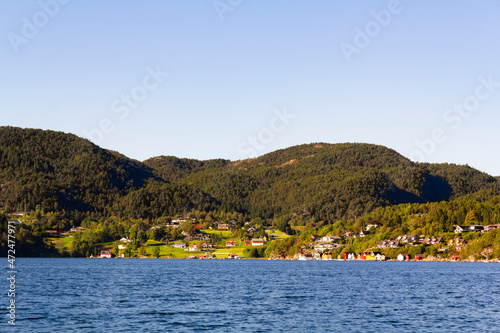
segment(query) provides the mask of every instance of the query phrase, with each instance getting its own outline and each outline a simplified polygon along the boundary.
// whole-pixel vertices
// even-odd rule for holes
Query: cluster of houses
[[[343,258],[345,260],[358,260],[379,261],[385,261],[389,259],[386,255],[378,253],[371,252],[367,252],[359,253],[360,254],[345,252]]]
[[[266,241],[263,239],[254,239],[245,241],[245,246],[261,246],[266,244]],[[237,246],[238,241],[226,241],[226,247],[233,247]]]
[[[297,260],[305,261],[308,260],[346,260],[353,261],[351,260],[366,261],[385,261],[389,260],[389,257],[385,255],[380,253],[368,252],[359,253],[345,252],[342,257],[340,255],[335,259],[333,258],[331,253],[318,254],[318,253],[309,254],[299,253],[296,257]],[[397,256],[397,261],[410,261],[411,257],[409,254],[403,253]],[[424,258],[422,254],[418,254],[414,256],[413,260],[418,261],[422,261]]]
[[[308,244],[309,249],[313,249],[312,254],[308,254],[300,253],[295,256],[297,260],[330,260],[341,259],[339,258],[333,258],[331,252],[333,250],[337,249],[343,245],[336,243],[344,239],[340,236],[328,235],[323,237],[316,235],[311,235],[310,239],[314,242]]]
[[[187,251],[194,252],[199,251],[202,249],[212,249],[214,244],[205,242],[201,244],[201,247],[200,247],[196,244],[192,244],[188,245],[188,244],[183,242],[181,243],[174,243],[170,245],[171,247],[179,249],[185,249],[185,251]]]
[[[321,254],[317,252],[313,252],[315,253],[309,254],[299,253],[296,257],[296,259],[301,261],[314,260],[360,260],[381,261],[385,261],[389,259],[388,257],[382,254],[378,253],[376,254],[372,252],[368,252],[360,253],[359,254],[346,252],[343,256],[337,256],[337,258],[333,258],[333,255],[330,253],[325,253]]]
[[[171,222],[165,224],[166,227],[176,228],[181,226],[183,223],[188,222],[192,223],[196,222],[196,220],[195,218],[183,217],[179,217],[181,218],[171,220]]]
[[[329,235],[320,238],[312,237],[317,241],[309,244],[309,247],[315,248],[313,249],[318,252],[322,252],[330,250],[334,250],[340,247],[341,247],[341,245],[334,242],[342,241],[342,237],[338,236],[333,236]]]
[[[381,241],[377,244],[377,248],[382,249],[393,248],[397,248],[404,244],[417,244],[436,245],[440,246],[445,244],[445,243],[442,237],[429,237],[414,235],[409,236],[403,235],[405,236],[399,236],[393,240],[385,240]],[[451,246],[455,246],[457,251],[460,251],[463,245],[467,244],[467,241],[458,236],[448,241],[447,245]],[[444,251],[448,249],[447,247],[440,247],[438,251]]]
[[[384,240],[380,241],[377,245],[377,247],[381,249],[392,248],[397,248],[401,246],[403,244],[411,244],[424,242],[424,236],[413,235],[409,236],[405,235],[401,235],[396,238],[397,239],[391,240]],[[431,239],[430,237],[429,239],[425,238],[428,243],[432,242],[432,244],[434,244],[439,241],[434,237]]]
[[[188,244],[183,242],[181,243],[174,243],[169,246],[179,249],[183,249],[188,252],[207,251],[214,249],[214,245],[212,243],[204,242],[199,246],[196,244],[192,244],[188,245]],[[266,241],[263,239],[253,239],[249,241],[244,241],[246,246],[261,246],[266,244]],[[236,241],[226,241],[226,247],[234,247],[240,244]]]
[[[124,237],[120,239],[121,244],[118,244],[118,248],[119,250],[123,250],[126,249],[127,244],[133,242],[135,242],[135,239]]]
[[[344,260],[357,260],[378,261],[384,261],[389,260],[389,257],[385,255],[380,253],[368,252],[358,254],[354,253],[344,253]],[[400,253],[402,254],[398,254],[397,259],[399,261],[411,261],[411,255],[404,253]],[[423,261],[423,254],[418,254],[414,256],[414,261]]]
[[[216,230],[225,231],[229,230],[235,226],[236,222],[236,220],[231,220],[227,222],[219,222],[221,221],[214,222],[210,228],[212,230]],[[174,219],[170,222],[165,224],[166,227],[176,228],[187,222],[190,223],[196,223],[196,218],[183,217],[179,217],[181,218]],[[201,229],[201,225],[197,224],[196,225],[196,229]],[[250,224],[250,221],[246,223]]]
[[[216,229],[219,230],[223,231],[225,230],[229,230],[236,225],[236,220],[231,220],[226,223],[220,222],[216,222],[215,225]],[[210,227],[210,229],[215,229],[212,227]]]
[[[203,233],[199,233],[194,235],[190,235],[187,232],[183,231],[182,234],[183,235],[185,240],[188,241],[206,241],[210,240],[210,235]]]
[[[466,244],[467,244],[467,241],[458,236],[448,241],[448,245],[453,246],[455,246],[456,251],[461,251],[462,247]],[[444,249],[439,249],[442,250]],[[445,249],[447,249],[446,247]]]
[[[294,258],[298,260],[335,260],[332,256],[331,251],[341,247],[344,245],[337,243],[343,239],[363,237],[367,234],[363,231],[358,234],[350,232],[345,233],[343,237],[337,236],[329,236],[320,237],[312,234],[311,238],[315,243],[309,243],[309,249],[312,249],[311,254],[298,253]],[[442,237],[429,237],[414,235],[401,235],[393,240],[384,240],[379,242],[375,247],[379,249],[399,248],[407,244],[411,246],[420,244],[433,245],[443,245],[437,250],[441,251],[445,251],[449,248],[445,245],[453,246],[456,251],[460,251],[467,241],[458,236],[445,242]],[[359,253],[353,253],[345,252],[342,257],[337,257],[338,260],[361,260],[384,261],[390,258],[380,253],[369,252]],[[402,261],[406,261],[411,260],[410,255],[403,253],[397,256],[397,260]],[[419,254],[414,256],[413,260],[418,261],[423,260],[423,255]],[[485,227],[486,230],[493,230],[494,226],[489,226],[490,228]]]

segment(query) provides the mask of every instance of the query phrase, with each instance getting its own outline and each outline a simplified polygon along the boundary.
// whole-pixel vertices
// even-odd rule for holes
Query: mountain
[[[143,162],[130,159],[118,153],[102,149],[89,141],[70,134],[59,132],[9,127],[0,127],[0,206],[7,211],[23,210],[32,211],[39,209],[61,212],[76,220],[81,220],[87,216],[115,216],[131,218],[152,218],[181,214],[194,210],[208,212],[238,212],[250,217],[271,218],[311,216],[318,220],[332,222],[338,219],[354,219],[378,207],[411,202],[419,203],[448,200],[478,192],[487,193],[499,193],[499,180],[470,167],[450,164],[421,164],[412,162],[395,151],[379,145],[353,143],[335,144],[318,143],[302,145],[276,151],[254,159],[233,162],[221,159],[202,161],[165,156],[155,157]]]
[[[103,150],[89,141],[70,134],[60,132],[8,127],[0,127],[0,205],[9,211],[18,210],[31,211],[40,206],[46,211],[71,211],[78,217],[89,213],[105,216],[123,212],[123,207],[133,208],[139,204],[148,202],[141,198],[143,189],[151,190],[161,188],[163,192],[180,193],[189,198],[189,189],[176,187],[154,174],[152,170],[140,162],[127,158],[119,153]],[[193,205],[189,200],[184,200],[182,210]],[[127,202],[127,197],[137,201],[132,206]]]
[[[412,162],[391,149],[379,145],[350,143],[340,144],[317,143],[298,146],[280,150],[252,159],[235,162],[220,160],[207,161],[183,160],[172,157],[157,157],[144,162],[167,180],[175,180],[192,184],[219,201],[222,209],[226,211],[238,210],[246,212],[253,216],[268,218],[301,214],[311,214],[319,219],[331,221],[342,218],[354,218],[377,207],[393,204],[408,203],[418,203],[453,199],[471,193],[487,189],[498,189],[498,180],[484,173],[466,166],[447,164],[420,164]]]

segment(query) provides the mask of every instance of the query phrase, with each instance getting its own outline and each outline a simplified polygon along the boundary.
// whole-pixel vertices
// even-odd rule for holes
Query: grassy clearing
[[[64,251],[71,252],[72,248],[73,238],[72,236],[66,236],[62,237],[53,237],[45,238],[45,239],[48,243],[52,243],[55,247],[57,249],[63,249]]]
[[[149,245],[145,246],[144,248],[146,252],[147,256],[152,256],[153,250],[155,247],[159,247],[160,251],[160,257],[181,258],[186,258],[193,255],[198,256],[205,253],[205,251],[198,251],[194,252],[186,251],[183,249],[174,248],[163,243],[162,242],[148,241]]]
[[[218,230],[204,229],[200,231],[210,235],[212,234],[221,235],[223,239],[224,238],[228,238],[232,236],[232,232],[231,231],[223,230]]]
[[[290,236],[285,233],[278,230],[266,230],[266,234],[270,235],[268,236],[273,236],[274,238],[278,240],[290,237]]]
[[[307,226],[292,226],[291,228],[294,230],[300,231],[301,232],[306,230],[307,228]]]
[[[152,240],[148,240],[145,244],[145,245],[149,246],[153,246],[166,245],[163,242],[159,241]]]
[[[219,258],[227,258],[227,255],[231,253],[231,254],[235,254],[241,256],[243,256],[243,252],[246,247],[231,247],[229,248],[225,248],[217,249],[213,254],[217,256]]]

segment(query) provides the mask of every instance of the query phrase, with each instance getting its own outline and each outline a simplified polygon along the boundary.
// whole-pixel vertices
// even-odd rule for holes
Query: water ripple
[[[494,332],[500,319],[500,265],[465,263],[408,263],[255,261],[183,260],[122,260],[38,259],[19,259],[16,330],[30,332],[194,332],[202,331],[223,332],[312,332],[323,331],[376,332]],[[0,288],[6,289],[6,281],[0,281]],[[8,326],[3,332],[17,331]],[[8,313],[4,308],[0,308],[3,317]],[[3,294],[2,303],[7,299]]]

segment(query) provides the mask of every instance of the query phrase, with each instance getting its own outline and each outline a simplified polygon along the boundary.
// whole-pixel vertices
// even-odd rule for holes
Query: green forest
[[[60,132],[0,126],[0,227],[2,256],[7,252],[7,221],[12,219],[15,212],[23,213],[16,235],[21,256],[36,256],[40,254],[84,256],[97,251],[104,245],[132,235],[137,239],[136,250],[149,241],[183,239],[179,232],[164,226],[177,217],[191,216],[205,228],[215,227],[214,223],[232,221],[231,230],[236,237],[245,224],[264,229],[272,227],[286,233],[288,237],[270,242],[265,252],[253,251],[254,255],[266,256],[307,250],[307,238],[315,234],[343,235],[347,232],[360,232],[370,225],[378,226],[362,239],[342,240],[342,251],[360,252],[374,247],[377,242],[407,234],[443,237],[446,241],[453,238],[455,225],[492,225],[500,223],[500,179],[465,165],[415,163],[391,149],[379,145],[351,143],[335,144],[319,143],[302,145],[276,151],[257,158],[239,161],[219,159],[204,161],[166,156],[155,157],[142,162],[131,159],[116,152],[103,149],[77,136]],[[499,240],[495,231],[488,233],[468,233],[463,235],[467,243],[461,253],[462,257],[472,256],[498,257]],[[74,236],[71,252],[44,241],[48,231],[63,233],[80,226],[90,231]],[[436,251],[427,246],[417,250],[436,255]],[[185,234],[195,233],[192,227],[183,227]]]

